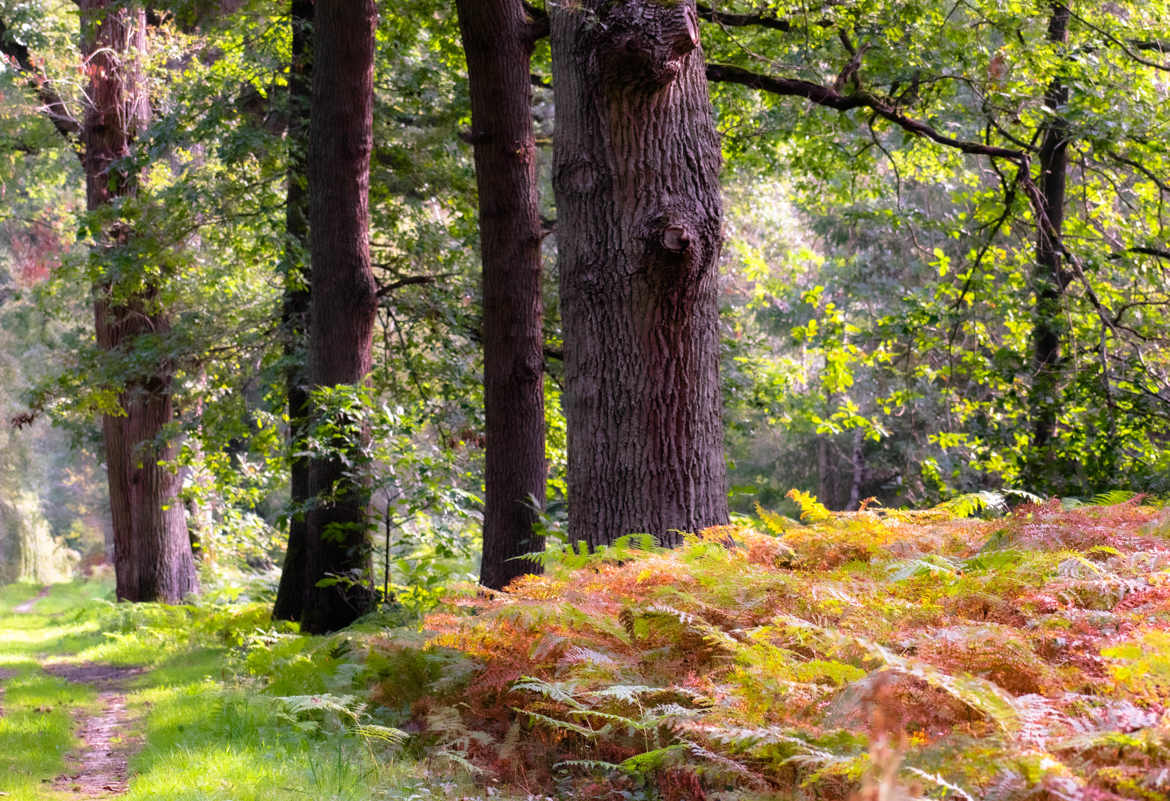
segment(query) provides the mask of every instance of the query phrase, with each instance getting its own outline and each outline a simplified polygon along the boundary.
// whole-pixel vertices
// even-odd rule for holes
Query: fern
[[[785,495],[797,505],[800,510],[801,521],[812,524],[827,522],[833,519],[832,513],[812,495],[793,488]]]
[[[1117,489],[1101,493],[1093,497],[1091,504],[1097,506],[1112,506],[1126,503],[1135,502],[1143,497],[1134,491],[1121,489]]]
[[[754,506],[756,514],[759,519],[767,531],[776,536],[781,536],[798,523],[787,517],[765,509],[757,502]]]

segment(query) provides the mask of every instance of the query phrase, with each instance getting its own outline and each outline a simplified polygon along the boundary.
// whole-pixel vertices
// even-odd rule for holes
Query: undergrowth
[[[1134,498],[1103,497],[1095,504],[1025,502],[1011,510],[999,495],[967,496],[932,510],[830,513],[806,495],[795,494],[801,521],[759,510],[757,518],[687,536],[682,548],[663,550],[646,537],[629,537],[594,553],[562,545],[542,555],[543,575],[518,578],[504,593],[469,585],[454,591],[418,626],[398,612],[372,617],[331,637],[309,637],[269,620],[267,603],[223,598],[182,606],[112,604],[75,589],[55,590],[32,617],[3,617],[12,639],[0,653],[10,678],[6,698],[10,743],[37,714],[20,683],[52,689],[35,664],[46,652],[73,659],[153,666],[133,685],[129,700],[142,717],[146,745],[132,764],[131,801],[151,799],[505,799],[791,799],[1170,800],[1170,513]],[[59,764],[71,700],[61,699],[45,719],[45,766],[17,776],[16,797],[35,798],[36,774]],[[36,591],[27,587],[0,594],[0,612]]]
[[[428,617],[429,640],[421,647],[388,637],[372,638],[374,658],[411,667],[414,690],[405,692],[396,668],[375,686],[374,697],[400,711],[418,742],[457,757],[482,779],[571,798],[985,799],[1170,798],[1170,529],[1168,514],[1137,499],[1106,506],[1030,502],[1005,515],[1001,498],[972,497],[922,512],[882,511],[830,514],[809,497],[797,495],[803,523],[760,510],[759,520],[705,530],[671,551],[634,537],[592,554],[566,548],[544,557],[545,575],[520,578],[501,594],[469,586]]]

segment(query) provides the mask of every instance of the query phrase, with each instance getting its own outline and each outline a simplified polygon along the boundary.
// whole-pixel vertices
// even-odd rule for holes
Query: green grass
[[[73,733],[76,719],[96,704],[95,690],[47,675],[40,666],[48,660],[147,666],[148,670],[130,681],[125,696],[135,721],[128,734],[143,744],[131,761],[128,801],[355,801],[378,798],[393,801],[472,797],[475,792],[466,777],[451,778],[451,764],[429,764],[405,757],[387,743],[361,736],[354,724],[382,722],[361,712],[355,719],[328,713],[291,714],[281,697],[316,694],[360,707],[364,652],[346,647],[347,638],[307,638],[270,623],[265,605],[212,603],[190,606],[112,604],[112,589],[105,583],[56,584],[29,614],[15,614],[15,606],[36,596],[40,587],[24,584],[0,587],[0,670],[13,674],[2,683],[4,716],[0,721],[0,792],[4,801],[47,801],[63,797],[52,790],[52,779],[64,771],[64,756],[78,745]]]
[[[97,621],[77,619],[63,610],[88,603],[106,592],[106,587],[89,584],[59,585],[48,598],[40,600],[31,614],[18,615],[13,611],[18,605],[35,597],[40,588],[29,583],[0,587],[0,671],[13,675],[2,683],[5,689],[0,704],[5,712],[0,719],[0,790],[12,801],[21,801],[53,797],[45,780],[50,780],[63,771],[65,754],[74,746],[73,721],[77,712],[93,705],[95,694],[91,688],[72,684],[44,673],[39,666],[46,656],[61,657],[76,652],[99,639]],[[49,623],[56,618],[59,624]]]

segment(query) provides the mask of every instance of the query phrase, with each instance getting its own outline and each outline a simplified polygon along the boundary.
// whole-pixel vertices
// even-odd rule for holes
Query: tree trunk
[[[301,620],[306,594],[305,540],[306,524],[305,514],[310,498],[309,459],[296,455],[303,451],[303,440],[309,413],[305,359],[305,337],[307,332],[310,292],[306,258],[310,248],[307,162],[311,97],[312,0],[291,0],[292,50],[289,74],[289,122],[287,132],[288,159],[286,201],[286,234],[282,320],[284,341],[285,379],[289,420],[290,482],[290,508],[288,544],[273,613],[276,619]]]
[[[119,400],[123,415],[104,417],[103,426],[112,514],[117,598],[127,600],[176,602],[199,589],[179,493],[182,482],[177,474],[161,464],[175,459],[176,445],[167,440],[167,427],[173,422],[172,393],[173,368],[162,360],[128,380]],[[81,0],[82,42],[90,82],[83,130],[84,164],[87,181],[87,206],[91,213],[135,192],[133,176],[124,172],[118,161],[130,155],[133,139],[149,118],[149,104],[139,70],[146,51],[146,26],[143,8],[106,0]],[[95,288],[96,339],[101,348],[115,353],[133,349],[137,337],[165,335],[170,325],[156,303],[157,288],[144,281],[133,290],[117,286],[109,268]],[[99,235],[93,258],[102,260],[127,247],[134,233],[122,223],[114,223]]]
[[[544,503],[546,468],[544,442],[542,297],[541,290],[541,234],[537,190],[536,148],[531,117],[530,58],[533,41],[522,0],[458,0],[457,6],[468,67],[479,203],[482,264],[484,373],[486,436],[485,500],[481,584],[499,589],[517,576],[539,568],[534,562],[515,558],[544,548],[534,529],[538,514],[530,499]]]
[[[1062,310],[1062,297],[1068,281],[1063,265],[1061,245],[1066,191],[1067,155],[1069,128],[1063,117],[1054,116],[1044,125],[1039,160],[1042,203],[1038,225],[1037,254],[1032,276],[1034,299],[1032,341],[1032,365],[1033,375],[1029,398],[1031,421],[1031,445],[1025,470],[1025,478],[1029,489],[1040,492],[1059,490],[1060,474],[1055,442],[1060,401],[1061,345],[1066,333]],[[1053,3],[1047,41],[1056,44],[1067,43],[1070,12],[1062,3]],[[1068,90],[1059,77],[1052,80],[1045,94],[1045,105],[1057,114],[1068,103]]]
[[[720,150],[709,101],[693,0],[585,0],[552,6],[551,32],[557,123],[554,165],[565,360],[565,406],[568,428],[569,537],[596,546],[630,532],[649,532],[668,544],[678,543],[680,530],[692,531],[728,520],[718,368],[717,262],[721,244]]]
[[[311,266],[309,378],[313,388],[362,384],[371,367],[371,347],[377,307],[377,293],[370,262],[368,240],[369,218],[368,198],[372,129],[374,39],[377,16],[374,0],[316,0],[314,22],[313,79],[309,171]],[[307,589],[301,624],[307,632],[320,633],[344,627],[372,607],[372,592],[360,582],[368,580],[371,569],[368,524],[368,489],[362,478],[345,469],[342,458],[318,456],[310,464],[310,492],[316,499],[306,518],[306,561]],[[336,446],[359,450],[364,443],[340,443]],[[317,586],[325,578],[329,586]]]

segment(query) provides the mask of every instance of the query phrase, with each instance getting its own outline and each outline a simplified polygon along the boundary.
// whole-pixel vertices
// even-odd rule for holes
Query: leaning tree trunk
[[[552,6],[551,35],[557,120],[554,167],[565,358],[565,408],[568,426],[569,537],[598,545],[630,532],[648,532],[671,544],[678,542],[678,532],[725,522],[728,517],[718,372],[717,262],[721,246],[720,149],[709,101],[694,0],[586,0]]]
[[[305,362],[305,346],[310,296],[308,271],[305,263],[309,248],[307,165],[311,95],[312,0],[292,0],[290,17],[292,49],[289,73],[287,146],[286,233],[282,319],[286,393],[289,419],[290,483],[290,506],[288,543],[273,613],[276,619],[300,620],[307,589],[305,559],[306,531],[306,510],[310,499],[309,460],[301,454],[309,411]]]
[[[122,414],[104,416],[103,427],[113,525],[117,598],[126,600],[175,602],[199,589],[179,492],[182,484],[178,473],[165,466],[177,456],[167,430],[174,419],[172,400],[173,368],[165,360],[155,359],[145,371],[129,378],[119,399]],[[109,0],[80,0],[83,50],[90,79],[83,133],[88,209],[93,213],[134,192],[134,177],[124,171],[120,161],[130,155],[133,139],[149,118],[149,105],[140,65],[146,51],[146,23],[143,8]],[[139,337],[165,335],[170,325],[156,300],[157,288],[145,281],[130,289],[119,284],[107,262],[130,247],[135,233],[123,223],[112,223],[100,234],[93,254],[102,275],[95,287],[96,342],[106,351],[122,355],[134,348]]]
[[[309,176],[311,263],[311,287],[309,345],[309,380],[313,388],[363,384],[371,366],[371,346],[377,308],[376,287],[371,267],[368,242],[369,218],[368,198],[372,129],[374,39],[377,17],[374,0],[319,0],[315,3]],[[372,592],[362,584],[371,571],[368,523],[369,490],[361,478],[346,470],[342,457],[314,456],[310,466],[310,491],[316,499],[307,516],[306,553],[307,593],[301,621],[306,632],[319,633],[342,628],[372,607]],[[362,442],[334,442],[337,448],[361,450]],[[362,461],[356,453],[351,463]]]
[[[1032,384],[1029,395],[1031,441],[1025,472],[1028,488],[1041,492],[1059,491],[1060,469],[1055,440],[1060,401],[1062,359],[1061,346],[1066,333],[1062,310],[1062,299],[1067,282],[1062,255],[1062,238],[1067,174],[1069,125],[1059,114],[1068,101],[1068,89],[1058,76],[1051,81],[1045,95],[1045,105],[1056,114],[1044,125],[1039,156],[1041,207],[1037,209],[1038,223],[1036,258],[1031,278],[1034,296],[1032,340]],[[1067,42],[1070,11],[1063,3],[1053,3],[1047,41],[1059,46]]]
[[[516,576],[538,569],[537,563],[517,558],[543,548],[543,542],[534,529],[538,514],[532,503],[544,503],[546,468],[544,434],[541,266],[541,234],[537,190],[537,154],[531,117],[530,60],[533,38],[522,0],[458,0],[457,5],[468,67],[479,203],[482,264],[484,375],[486,430],[486,491],[483,533],[481,584],[500,589]]]

